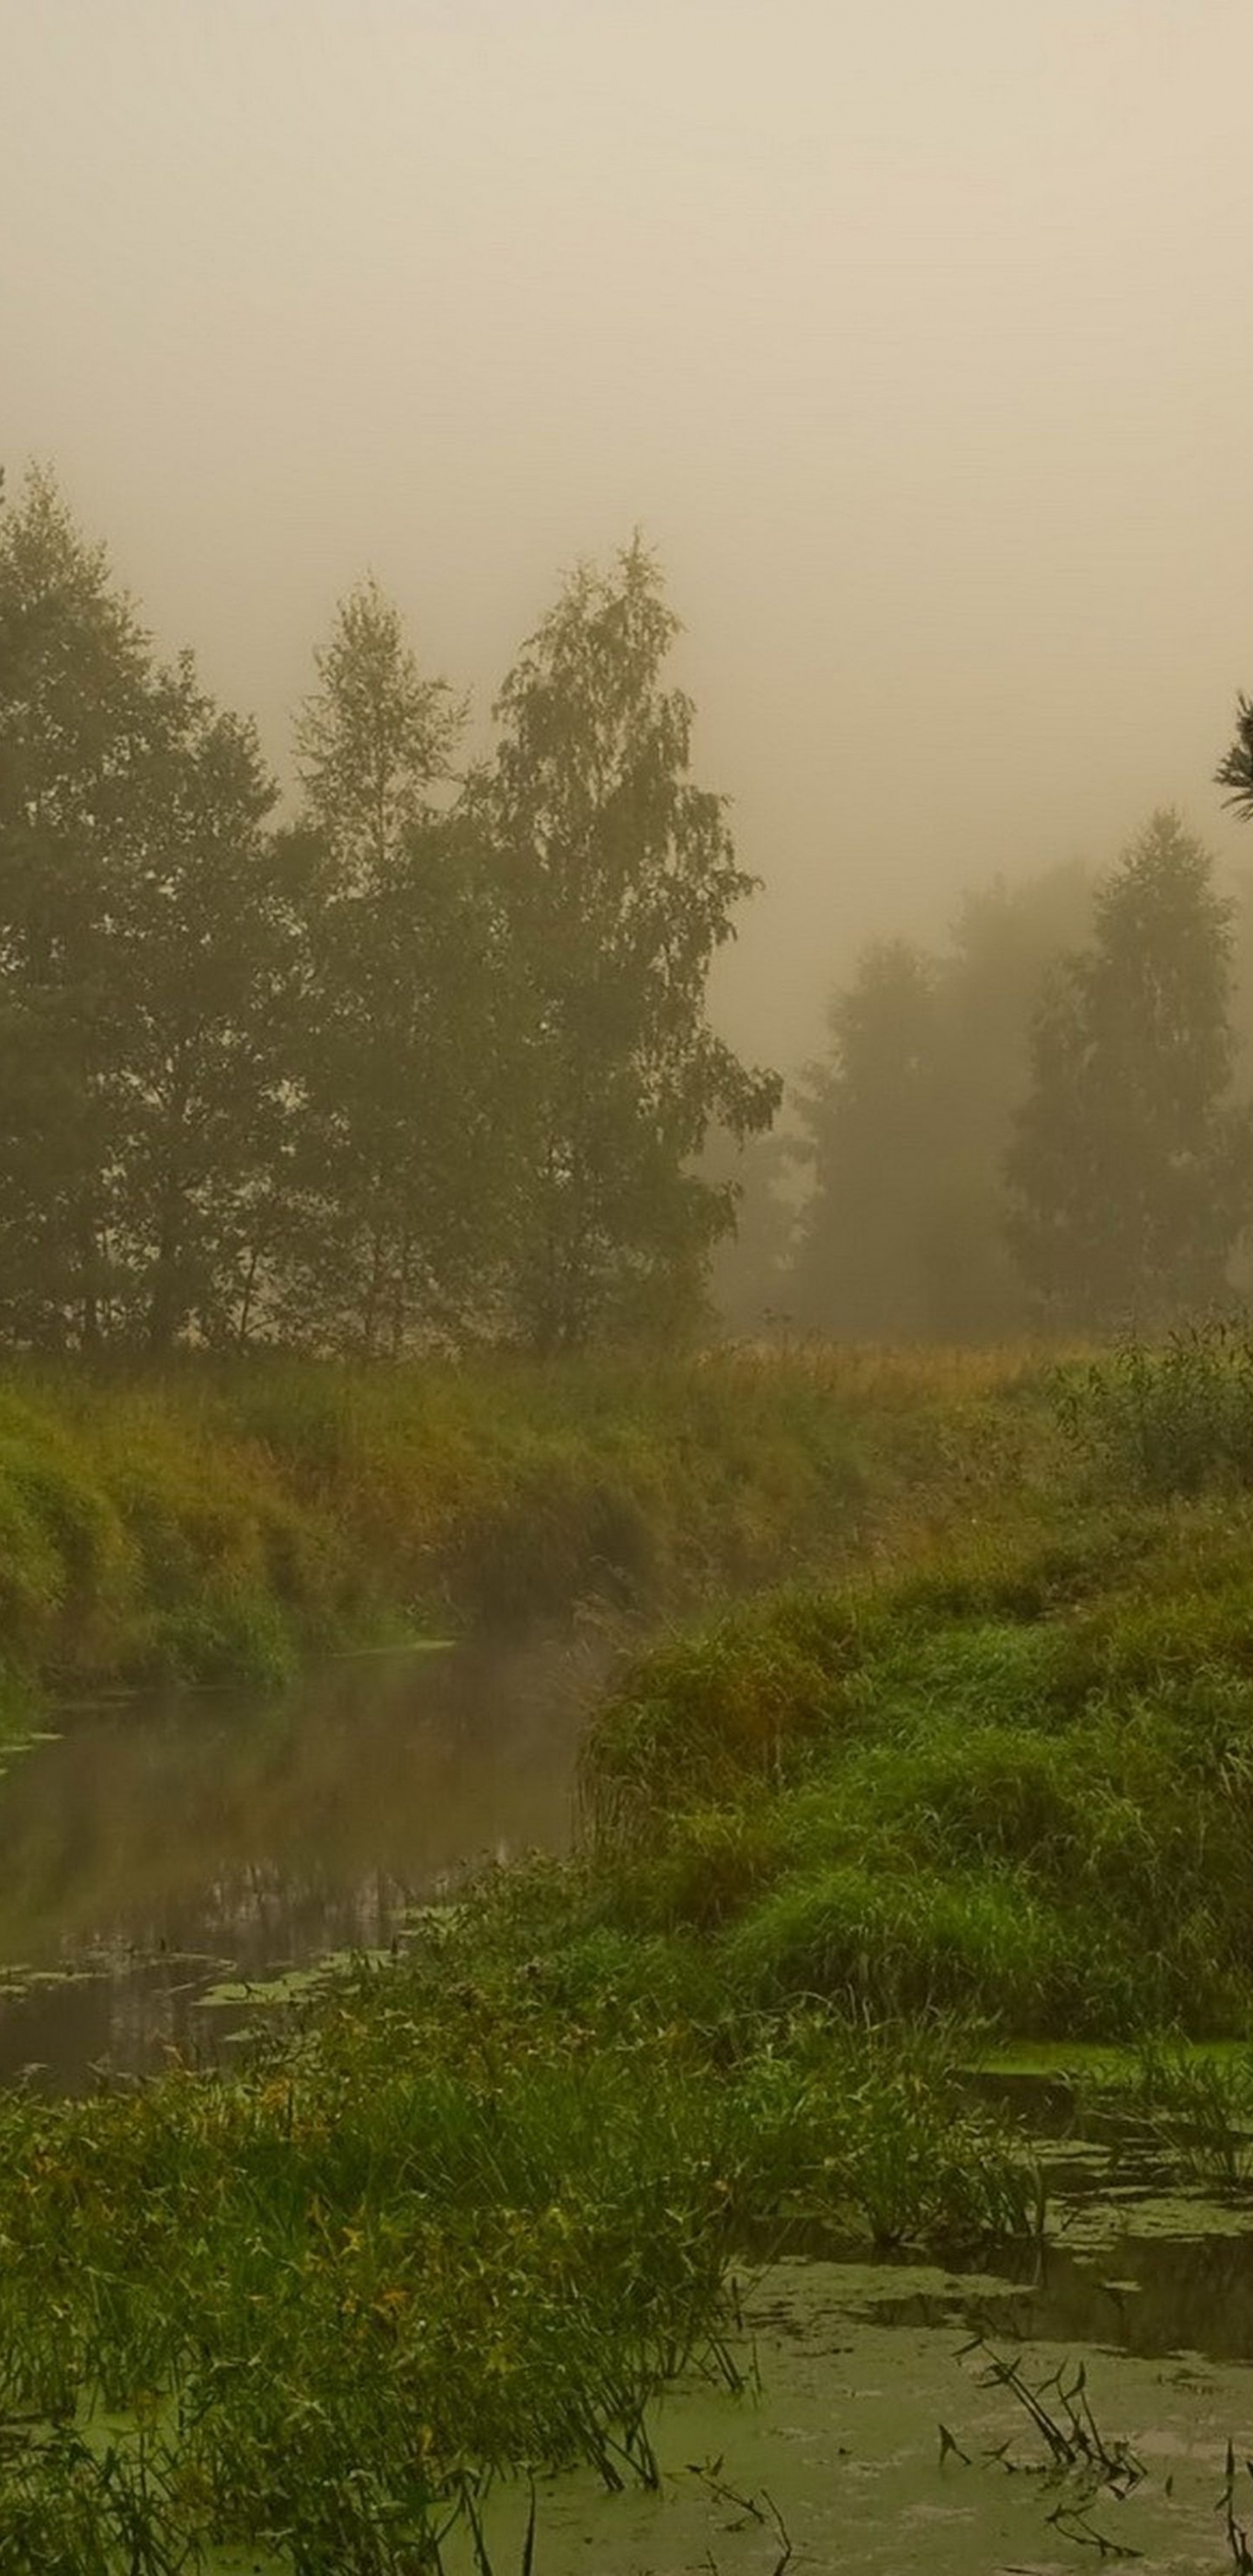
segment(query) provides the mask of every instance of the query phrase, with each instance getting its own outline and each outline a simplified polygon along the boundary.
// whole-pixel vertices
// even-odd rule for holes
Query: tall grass
[[[1253,1484],[1253,1328],[1247,1318],[1221,1317],[1176,1330],[1158,1344],[1132,1337],[1107,1356],[1063,1371],[1058,1382],[1058,1415],[1078,1454],[1104,1483],[1154,1499],[1194,1495],[1215,1484],[1242,1491]]]
[[[929,1396],[883,1361],[733,1352],[666,1363],[609,1357],[541,1365],[503,1358],[386,1370],[275,1361],[231,1368],[190,1365],[153,1380],[19,1371],[0,1386],[0,1667],[56,1686],[164,1675],[197,1680],[276,1679],[299,1655],[408,1627],[563,1618],[581,1601],[657,1616],[857,1550],[894,1515],[964,1508],[970,1454],[992,1459],[1021,1441],[1021,1407],[998,1427],[997,1404],[1022,1378],[1015,1364],[938,1376]],[[974,1407],[984,1420],[981,1445],[954,1428]]]

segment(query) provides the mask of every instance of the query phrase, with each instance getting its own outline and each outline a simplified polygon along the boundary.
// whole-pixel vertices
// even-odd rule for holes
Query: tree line
[[[674,1336],[706,1318],[710,1272],[732,1327],[768,1324],[868,1340],[986,1341],[1028,1329],[1106,1331],[1130,1319],[1154,1326],[1221,1301],[1253,1278],[1253,916],[1217,891],[1211,858],[1174,813],[1158,814],[1105,878],[1074,866],[968,895],[941,956],[902,939],[874,945],[831,1005],[826,1055],[809,1069],[779,1130],[779,1077],[742,1064],[706,1016],[708,970],[756,881],[738,864],[724,801],[691,777],[692,704],[665,676],[677,629],[654,559],[637,540],[606,571],[582,566],[568,580],[498,691],[491,752],[466,757],[467,703],[417,662],[394,603],[368,578],[339,605],[295,732],[296,805],[286,810],[251,721],[216,704],[187,656],[163,662],[99,547],[82,537],[50,475],[36,471],[0,515],[0,1344],[38,1351],[298,1348],[388,1353],[482,1336],[556,1351],[605,1337]],[[1240,698],[1234,743],[1217,774],[1233,806],[1253,818],[1253,704]]]
[[[796,1328],[861,1339],[983,1342],[1029,1330],[1107,1334],[1129,1324],[1154,1330],[1248,1294],[1253,1223],[1253,911],[1217,890],[1212,858],[1174,812],[1158,812],[1103,878],[1076,865],[967,896],[942,956],[902,940],[875,944],[830,1006],[827,1049],[797,1090],[793,1134],[757,1150],[744,1265],[725,1274],[745,1326],[752,1308]],[[1253,707],[1241,698],[1235,744],[1216,775],[1239,811],[1253,817]]]
[[[259,1342],[384,1353],[480,1333],[554,1351],[602,1336],[685,1330],[700,1309],[711,1246],[734,1222],[734,1188],[699,1168],[709,1128],[743,1139],[770,1125],[781,1089],[773,1073],[744,1066],[708,1024],[708,968],[755,881],[738,864],[723,800],[691,778],[692,704],[664,675],[676,628],[654,560],[637,541],[606,572],[582,567],[567,582],[500,689],[490,756],[463,758],[467,707],[445,680],[420,670],[395,605],[368,579],[340,605],[295,734],[298,810],[286,815],[251,721],[214,703],[188,657],[162,661],[98,546],[86,542],[49,474],[36,471],[0,515],[0,1340],[30,1350],[240,1349]]]

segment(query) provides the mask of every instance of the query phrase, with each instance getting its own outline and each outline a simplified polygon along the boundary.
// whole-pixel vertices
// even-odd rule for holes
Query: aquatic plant
[[[398,2572],[439,2563],[440,2532],[472,2512],[484,2478],[584,2459],[610,2484],[654,2473],[644,2410],[655,2392],[686,2367],[738,2379],[730,2348],[733,2264],[801,2226],[834,2238],[957,2242],[1027,2232],[1036,2202],[1029,2162],[991,2119],[961,2098],[947,2041],[833,2026],[824,2015],[745,2020],[727,1994],[699,1988],[700,2018],[682,2012],[679,1980],[624,1975],[620,1948],[597,1940],[588,1878],[551,1867],[492,1884],[448,1921],[425,1918],[403,1960],[343,1971],[247,2066],[227,2078],[185,2071],[74,2103],[0,2097],[0,2415],[9,2429],[0,2475],[0,2531],[24,2532],[40,2567],[79,2547],[84,2568],[193,2566],[209,2547],[245,2541],[290,2570]],[[119,2535],[142,2487],[145,2555],[128,2560]]]
[[[1200,2051],[1163,2037],[1142,2041],[1129,2063],[1116,2062],[1079,2081],[1078,2098],[1081,2111],[1089,2107],[1133,2125],[1137,2136],[1163,2157],[1181,2181],[1237,2193],[1253,2182],[1253,2054],[1246,2048]]]

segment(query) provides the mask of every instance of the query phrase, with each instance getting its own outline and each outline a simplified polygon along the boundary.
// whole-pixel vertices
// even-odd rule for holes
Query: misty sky
[[[1107,860],[1157,803],[1176,802],[1231,862],[1253,859],[1210,785],[1253,654],[1253,0],[0,0],[0,458],[51,460],[81,521],[105,538],[164,646],[191,642],[214,689],[257,713],[276,763],[337,597],[368,566],[400,600],[423,658],[486,699],[576,556],[606,554],[639,524],[659,549],[687,632],[680,673],[698,700],[698,773],[733,796],[741,856],[767,880],[720,986],[723,1015],[740,1041],[789,1065],[815,1041],[824,991],[872,932],[941,932],[962,883],[1080,853]]]

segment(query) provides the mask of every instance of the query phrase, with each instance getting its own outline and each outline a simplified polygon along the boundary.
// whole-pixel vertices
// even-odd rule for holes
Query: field
[[[372,2576],[491,2561],[483,2518],[503,2479],[520,2501],[506,2572],[545,2565],[525,2482],[560,2463],[591,2463],[607,2486],[656,2476],[652,2401],[679,2377],[732,2385],[744,2372],[735,2280],[784,2250],[931,2249],[948,2260],[1049,2236],[1047,2161],[976,2077],[1011,2042],[1089,2043],[1090,2086],[1151,2134],[1169,2170],[1237,2195],[1247,2185],[1253,2086],[1253,1929],[1246,1874],[1253,1809],[1253,1368],[1238,1336],[1205,1335],[1100,1361],[729,1358],[648,1374],[628,1367],[391,1381],[298,1375],[149,1388],[12,1390],[4,1413],[14,1529],[44,1533],[46,1583],[14,1587],[11,1675],[145,1670],[235,1602],[235,1648],[265,1603],[286,1654],[367,1621],[556,1614],[564,1593],[636,1626],[583,1748],[584,1848],[570,1861],[498,1873],[455,1905],[422,1915],[390,1964],[345,1963],[229,2077],[187,2070],[73,2103],[12,2094],[0,2104],[0,2566],[86,2576],[208,2567]]]

